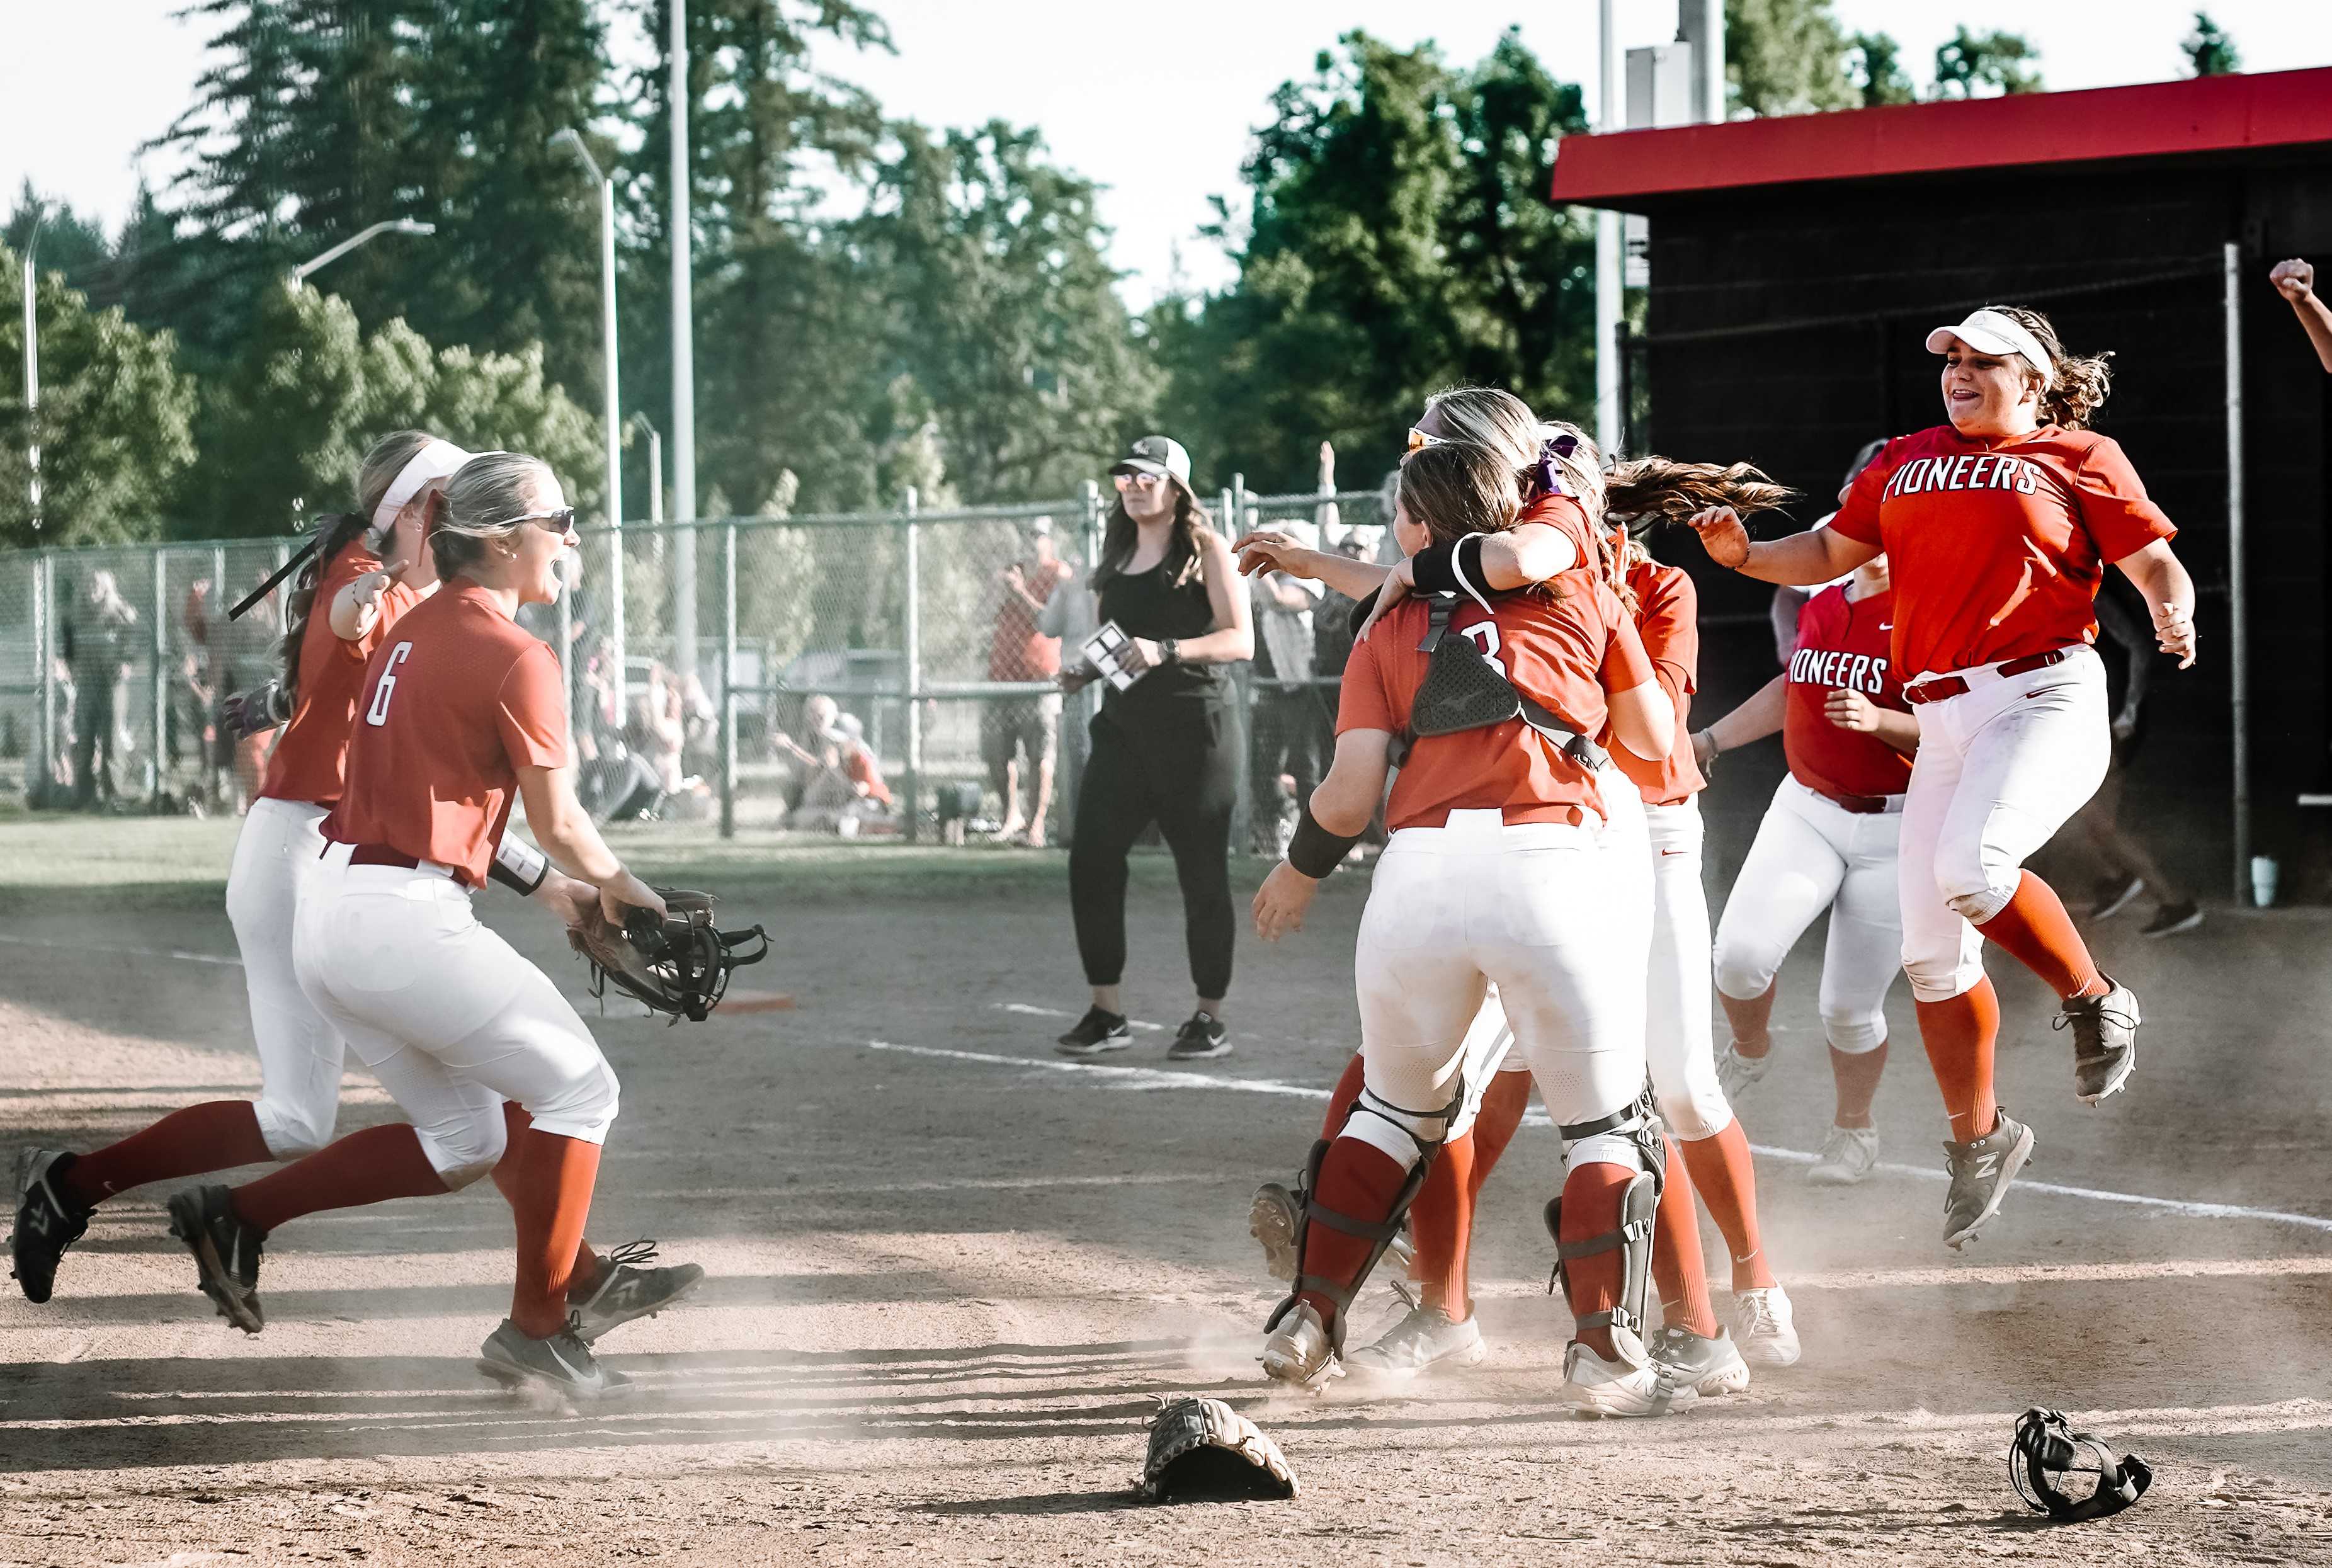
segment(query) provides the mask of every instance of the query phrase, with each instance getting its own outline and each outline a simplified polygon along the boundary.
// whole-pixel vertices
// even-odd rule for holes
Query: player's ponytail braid
[[[2042,421],[2069,430],[2087,428],[2110,393],[2110,352],[2087,357],[2069,354],[2064,349],[2052,323],[2041,312],[2021,307],[1991,305],[1983,307],[2016,321],[2033,336],[2054,362],[2053,373],[2041,389],[2040,412]]]
[[[350,544],[371,530],[371,519],[398,475],[417,454],[435,438],[427,432],[409,429],[396,432],[377,441],[360,462],[356,477],[357,512],[330,519],[321,543],[297,575],[290,593],[279,656],[282,672],[279,683],[286,708],[296,705],[301,647],[318,588],[336,559]]]

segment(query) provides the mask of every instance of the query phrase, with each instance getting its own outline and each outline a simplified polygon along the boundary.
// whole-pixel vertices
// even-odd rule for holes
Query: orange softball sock
[[[1954,1142],[1967,1143],[1989,1134],[1995,1125],[1997,1107],[1993,1075],[1994,1056],[2001,1012],[1995,990],[1987,976],[1967,993],[1938,1002],[1916,1001],[1916,1009],[1923,1042],[1942,1095]]]

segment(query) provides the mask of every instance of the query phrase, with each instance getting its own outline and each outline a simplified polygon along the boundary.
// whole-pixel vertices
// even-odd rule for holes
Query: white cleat
[[[1833,1125],[1827,1133],[1817,1162],[1808,1171],[1806,1180],[1811,1185],[1844,1186],[1860,1183],[1872,1171],[1878,1162],[1879,1139],[1876,1127],[1849,1129]]]
[[[1769,1069],[1773,1060],[1770,1047],[1765,1056],[1749,1056],[1740,1054],[1737,1041],[1728,1041],[1717,1058],[1716,1066],[1720,1087],[1727,1101],[1738,1097],[1741,1092],[1762,1080]]]
[[[1342,1372],[1333,1343],[1317,1311],[1308,1303],[1296,1303],[1266,1336],[1259,1360],[1267,1377],[1300,1389],[1315,1389]]]
[[[1573,1341],[1567,1346],[1563,1399],[1582,1419],[1659,1417],[1690,1407],[1698,1398],[1696,1389],[1656,1364],[1635,1365],[1628,1362],[1608,1363],[1582,1343]]]
[[[1475,1317],[1455,1324],[1438,1307],[1415,1307],[1376,1342],[1345,1358],[1347,1372],[1378,1382],[1405,1382],[1438,1366],[1467,1367],[1481,1363],[1487,1353]]]
[[[1656,1332],[1648,1348],[1654,1361],[1705,1398],[1745,1391],[1752,1382],[1750,1371],[1729,1334],[1721,1329],[1714,1339],[1705,1338],[1680,1327],[1665,1327]]]
[[[1734,1335],[1744,1359],[1753,1365],[1779,1368],[1793,1365],[1802,1356],[1801,1342],[1794,1327],[1792,1306],[1782,1286],[1777,1286],[1737,1291],[1733,1295]]]

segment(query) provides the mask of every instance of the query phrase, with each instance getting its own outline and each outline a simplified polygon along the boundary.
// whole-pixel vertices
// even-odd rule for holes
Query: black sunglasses
[[[549,531],[563,534],[572,530],[577,512],[572,507],[549,512],[526,514],[511,521],[521,522],[536,522]]]

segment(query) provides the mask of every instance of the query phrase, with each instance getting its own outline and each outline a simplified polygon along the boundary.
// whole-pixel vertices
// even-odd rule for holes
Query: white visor
[[[433,439],[418,451],[400,471],[372,515],[373,531],[386,534],[398,513],[428,483],[451,477],[474,455],[444,440]]]
[[[1945,354],[1954,339],[1985,355],[2021,355],[2042,377],[2044,385],[2053,381],[2054,361],[2033,335],[2015,320],[1993,310],[1977,310],[1957,325],[1936,328],[1926,338],[1926,348],[1931,353]]]

